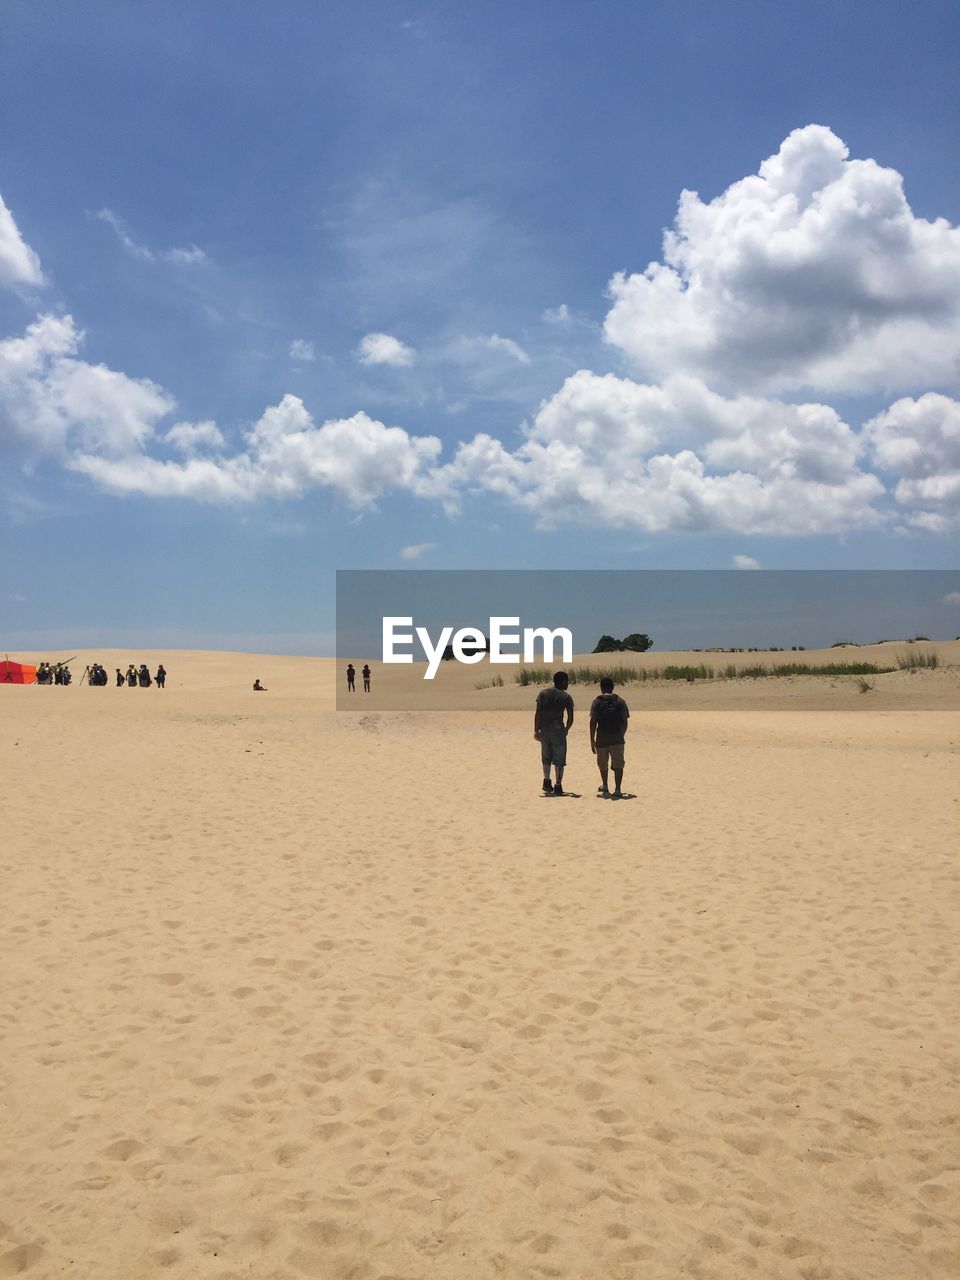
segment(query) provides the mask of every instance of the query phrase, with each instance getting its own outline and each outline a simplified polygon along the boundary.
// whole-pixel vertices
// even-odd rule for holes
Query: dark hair
[[[603,676],[600,681],[600,688],[603,693],[612,693],[614,688],[614,682],[611,676]]]
[[[554,673],[553,682],[555,687],[562,687],[569,682],[569,678],[566,672],[561,670]]]

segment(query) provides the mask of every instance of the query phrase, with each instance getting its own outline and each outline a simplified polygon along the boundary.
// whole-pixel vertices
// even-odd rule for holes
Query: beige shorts
[[[615,771],[624,770],[624,743],[607,746],[597,746],[596,750],[598,766],[602,769],[607,769],[610,765]]]

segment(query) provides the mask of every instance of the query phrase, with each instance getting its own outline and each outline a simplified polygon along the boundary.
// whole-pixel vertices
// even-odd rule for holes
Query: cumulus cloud
[[[945,605],[960,605],[960,591],[947,593],[940,602]]]
[[[316,358],[313,343],[304,339],[296,339],[291,342],[289,350],[290,358],[298,362],[313,362]]]
[[[176,406],[164,389],[79,358],[82,336],[70,317],[44,316],[19,337],[0,343],[0,419],[6,444],[29,457],[48,453],[111,492],[223,502],[294,498],[312,489],[327,489],[353,507],[367,508],[392,489],[455,507],[464,491],[496,493],[532,512],[544,527],[571,521],[657,531],[712,530],[775,534],[823,533],[876,524],[883,484],[858,466],[864,444],[828,406],[746,397],[722,397],[694,379],[679,378],[657,387],[580,370],[542,404],[516,449],[485,433],[461,444],[450,461],[441,462],[441,441],[384,424],[362,412],[316,425],[301,398],[287,394],[247,429],[241,449],[227,454],[223,434],[215,422],[177,422],[161,434],[160,423]],[[892,428],[889,421],[870,435],[874,449],[885,449]],[[163,456],[164,447],[179,452],[180,460]]]
[[[616,274],[608,286],[612,304],[603,334],[646,374],[662,379],[686,371],[716,386],[766,390],[870,391],[945,384],[960,370],[960,230],[941,218],[931,222],[915,216],[906,200],[900,174],[871,160],[849,159],[847,147],[828,127],[812,124],[791,133],[777,153],[707,204],[693,191],[683,191],[674,224],[664,237],[663,261],[650,263],[642,274]]]
[[[44,282],[39,257],[23,239],[11,212],[0,195],[0,285],[12,286],[23,285],[41,286]]]
[[[249,502],[261,497],[294,498],[313,488],[328,488],[353,507],[369,507],[387,490],[404,489],[423,497],[444,497],[444,484],[430,472],[442,445],[436,437],[415,437],[398,427],[390,427],[360,412],[347,419],[330,420],[317,427],[299,397],[286,394],[278,405],[268,408],[246,436],[247,449],[237,454],[219,459],[191,457],[180,463],[161,460],[143,452],[116,459],[88,454],[74,455],[69,464],[113,492],[165,497],[174,496],[216,502]]]
[[[413,544],[405,546],[401,549],[401,556],[406,560],[414,560],[418,559],[425,553],[433,548],[435,544],[431,542],[424,542],[426,543]]]
[[[76,358],[83,337],[70,316],[45,315],[29,326],[23,337],[0,341],[0,442],[7,451],[18,451],[32,459],[48,453],[61,456],[75,447],[113,457],[141,447],[152,435],[155,424],[174,408],[174,400],[150,380],[140,380]]]
[[[158,261],[179,265],[194,265],[207,261],[207,254],[195,244],[185,247],[177,247],[167,250],[155,250],[137,241],[133,236],[125,222],[108,207],[97,211],[96,218],[111,227],[127,254],[142,262],[153,263]]]
[[[191,456],[197,452],[209,449],[217,450],[223,447],[225,443],[223,435],[215,423],[209,419],[196,424],[185,422],[175,423],[162,438],[165,442],[184,455]]]
[[[750,571],[756,571],[761,569],[762,567],[759,561],[752,557],[744,554],[737,554],[733,556],[734,567],[739,570]]]
[[[496,438],[482,434],[461,446],[446,470],[453,485],[497,493],[535,512],[544,528],[571,521],[634,527],[652,532],[717,530],[754,534],[809,534],[876,525],[882,518],[873,504],[884,492],[883,484],[856,464],[860,446],[852,430],[824,405],[791,405],[745,397],[723,398],[692,378],[657,387],[581,370],[542,404],[521,445],[512,453]]]
[[[894,493],[898,503],[908,509],[907,522],[914,527],[933,532],[943,531],[960,522],[960,402],[943,395],[930,392],[916,399],[907,397],[899,400],[865,424],[863,434],[875,466],[898,477]]]
[[[174,399],[158,386],[82,360],[78,355],[83,336],[70,317],[45,316],[30,326],[23,337],[0,341],[0,448],[31,462],[48,455],[113,492],[225,502],[297,496],[311,488],[329,488],[350,505],[365,508],[390,489],[404,489],[421,496],[449,500],[448,487],[436,464],[442,444],[433,436],[414,436],[399,427],[388,426],[361,413],[315,425],[302,400],[290,394],[265,412],[247,433],[244,450],[229,456],[198,456],[224,447],[224,436],[215,422],[176,423],[160,436],[157,425],[176,408]],[[184,461],[167,460],[150,451],[164,444],[184,455]]]
[[[366,335],[361,341],[357,349],[357,358],[360,363],[368,366],[385,365],[396,367],[410,366],[416,358],[415,350],[392,335],[377,332]]]

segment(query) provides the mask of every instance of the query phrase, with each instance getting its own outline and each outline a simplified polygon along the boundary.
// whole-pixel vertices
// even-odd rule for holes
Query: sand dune
[[[871,694],[802,685],[790,711],[771,680],[771,711],[739,711],[733,683],[713,711],[708,687],[633,691],[625,803],[600,802],[583,717],[571,750],[570,799],[542,799],[529,719],[534,689],[472,690],[480,675],[462,671],[476,709],[442,714],[390,712],[394,674],[375,667],[374,693],[351,715],[335,714],[332,662],[246,654],[85,654],[112,669],[141,656],[171,672],[167,690],[0,688],[4,797],[0,1184],[0,1277],[345,1278],[500,1277],[908,1280],[955,1275],[960,1264],[957,1052],[960,794],[956,669],[881,677]]]

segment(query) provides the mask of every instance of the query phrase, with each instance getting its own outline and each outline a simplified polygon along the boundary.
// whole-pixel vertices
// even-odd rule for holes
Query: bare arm
[[[597,725],[597,720],[591,716],[589,728],[590,744],[592,753],[596,755],[596,743],[595,741]]]
[[[534,723],[534,738],[539,741],[541,737],[541,708],[539,698],[536,704]]]

